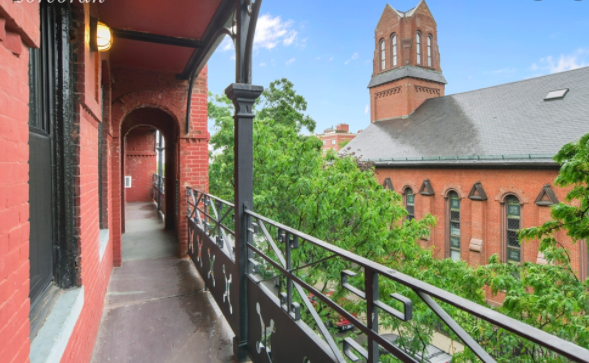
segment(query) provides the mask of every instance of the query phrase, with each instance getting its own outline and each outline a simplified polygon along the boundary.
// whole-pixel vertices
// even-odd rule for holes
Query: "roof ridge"
[[[519,83],[527,82],[543,78],[552,77],[565,73],[573,72],[578,71],[585,70],[585,71],[589,70],[589,66],[581,67],[564,71],[554,73],[535,77],[523,79],[521,80],[510,82],[500,84],[481,88],[462,92],[455,93],[439,97],[436,98],[443,98],[458,95],[475,92],[493,88],[496,88]]]
[[[425,3],[425,0],[420,0],[418,4],[412,8],[406,11],[400,11],[393,7],[388,3],[386,5],[396,12],[402,17],[411,17],[414,15],[412,14],[408,14],[410,13],[417,9],[422,3]]]

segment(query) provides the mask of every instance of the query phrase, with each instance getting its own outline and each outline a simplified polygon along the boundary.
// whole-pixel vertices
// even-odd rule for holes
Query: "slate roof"
[[[401,67],[382,73],[378,74],[372,78],[368,86],[370,88],[394,81],[402,78],[409,77],[417,78],[436,82],[446,84],[447,82],[441,72],[427,69],[415,66],[408,65]]]
[[[495,163],[502,164],[543,163],[555,165],[551,158],[565,144],[576,140],[589,131],[589,67],[507,84],[427,100],[409,117],[374,122],[347,145],[352,151],[366,160],[394,160],[377,162],[381,165],[405,163],[414,164],[437,164],[441,163],[460,164]],[[568,88],[570,92],[562,99],[544,101],[549,91]]]

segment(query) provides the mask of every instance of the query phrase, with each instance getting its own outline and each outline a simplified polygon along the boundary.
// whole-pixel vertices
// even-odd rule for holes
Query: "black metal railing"
[[[495,362],[498,357],[505,359],[505,352],[494,348],[486,349],[457,322],[447,310],[454,307],[464,317],[475,319],[524,341],[539,346],[544,356],[567,358],[576,362],[589,362],[589,350],[414,278],[272,220],[249,210],[245,211],[249,219],[248,261],[246,301],[239,301],[239,287],[233,281],[238,273],[234,255],[235,234],[230,226],[234,208],[233,204],[188,187],[189,253],[206,284],[234,331],[239,328],[239,318],[235,313],[239,304],[247,304],[247,351],[254,362],[340,362],[365,360],[371,363],[379,362],[382,354],[390,354],[404,362],[419,362],[415,354],[388,340],[379,333],[379,319],[385,316],[403,322],[412,322],[414,305],[421,301],[440,321],[440,329],[451,331],[483,362]],[[315,268],[328,260],[342,267],[336,287],[353,297],[362,311],[349,312],[340,300],[331,298],[321,287],[307,281]],[[325,308],[346,320],[358,330],[362,339],[335,333],[329,317],[321,308]],[[386,296],[379,296],[379,285],[385,278],[403,287],[406,296],[396,293]],[[531,357],[531,361],[544,361],[536,357]],[[294,255],[299,265],[293,266]]]

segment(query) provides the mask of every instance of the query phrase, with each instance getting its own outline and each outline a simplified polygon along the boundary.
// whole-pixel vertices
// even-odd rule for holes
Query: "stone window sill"
[[[84,287],[82,287],[66,291],[58,298],[35,338],[31,341],[30,356],[30,363],[47,363],[60,362],[64,353],[84,305]]]

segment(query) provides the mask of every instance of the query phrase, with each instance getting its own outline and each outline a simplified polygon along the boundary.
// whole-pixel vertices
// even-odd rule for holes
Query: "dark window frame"
[[[511,238],[513,241],[513,234],[517,234],[523,227],[523,203],[521,202],[521,198],[514,194],[509,194],[504,196],[503,200],[501,202],[501,231],[502,261],[505,263],[511,263],[523,265],[524,259],[524,243],[519,243],[519,248],[509,244],[511,234]],[[519,216],[517,217],[513,214],[510,215],[510,204],[513,208],[517,205],[519,212]],[[519,261],[509,257],[510,255],[510,251],[517,251],[519,254]],[[514,228],[513,224],[517,219],[519,222],[517,228]]]
[[[460,261],[462,258],[462,235],[461,231],[462,223],[461,216],[462,218],[462,211],[461,198],[457,191],[453,190],[447,191],[446,198],[446,258],[452,258],[452,251],[458,252],[458,260],[452,260],[456,261]],[[452,233],[452,223],[458,223],[458,229],[459,235],[453,235]],[[453,210],[452,203],[453,198],[458,201],[458,208]],[[453,237],[458,239],[458,246],[453,246],[452,241]],[[457,212],[457,218],[453,218],[453,212]]]
[[[79,271],[77,267],[77,259],[79,251],[75,225],[75,180],[74,171],[76,164],[76,141],[71,136],[75,127],[75,83],[74,51],[69,36],[72,25],[72,15],[68,4],[49,4],[40,2],[40,29],[41,49],[30,49],[31,61],[29,68],[29,89],[31,96],[29,118],[30,132],[43,132],[51,135],[51,155],[52,173],[51,180],[53,231],[53,280],[49,287],[32,303],[29,315],[31,323],[30,337],[33,338],[50,310],[51,305],[63,289],[75,287],[79,282]]]
[[[404,218],[410,221],[414,219],[415,219],[415,193],[414,193],[412,188],[410,187],[406,187],[403,192],[403,201],[405,208],[406,209],[408,213],[406,217]],[[412,196],[412,202],[410,205],[409,200],[409,196]],[[410,209],[411,206],[411,211]]]

